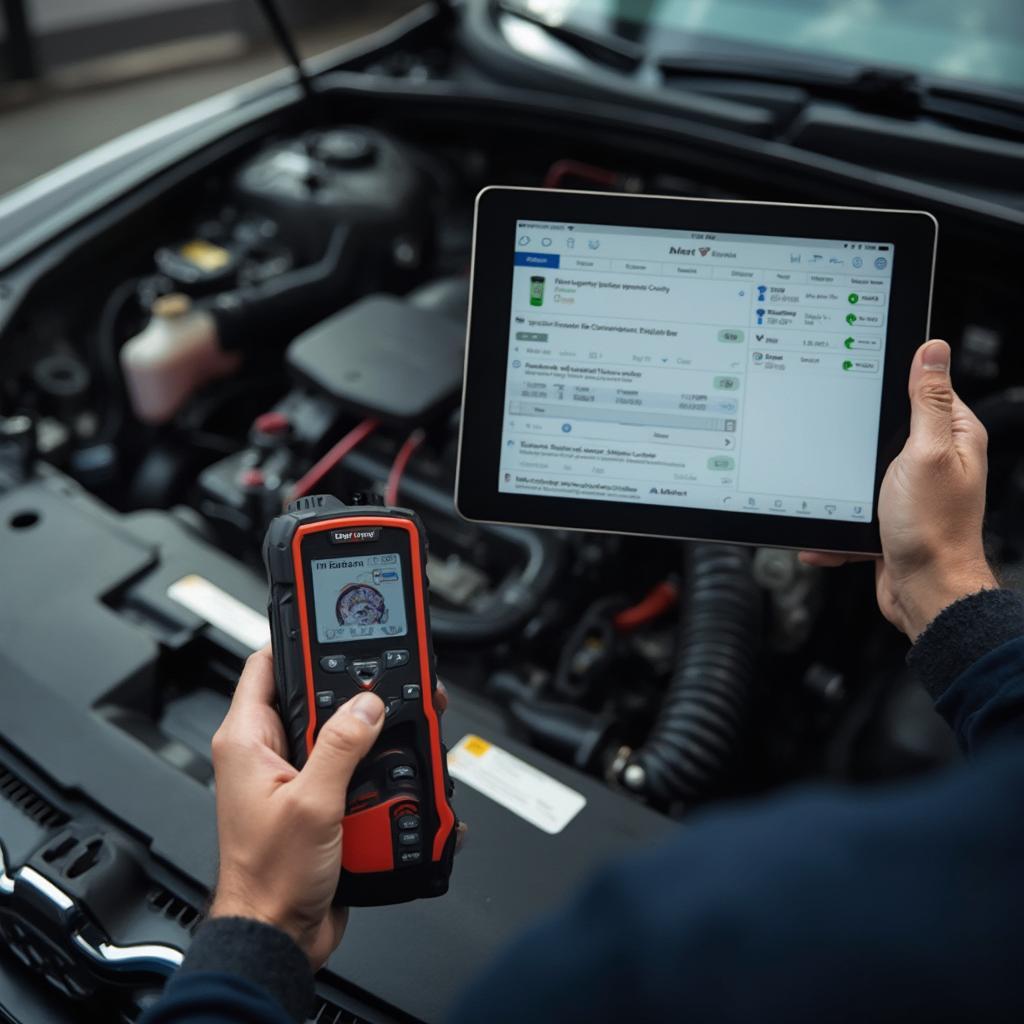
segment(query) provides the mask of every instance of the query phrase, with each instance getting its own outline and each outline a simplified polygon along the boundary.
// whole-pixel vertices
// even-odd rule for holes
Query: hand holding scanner
[[[332,496],[318,495],[299,499],[269,525],[263,551],[270,585],[269,608],[277,695],[293,765],[304,766],[322,726],[335,710],[359,692],[374,691],[385,703],[386,715],[381,737],[353,775],[343,825],[342,869],[335,902],[344,905],[383,905],[446,893],[454,854],[456,823],[434,695],[437,685],[430,631],[425,568],[427,544],[422,526],[412,511],[385,507],[347,506]]]

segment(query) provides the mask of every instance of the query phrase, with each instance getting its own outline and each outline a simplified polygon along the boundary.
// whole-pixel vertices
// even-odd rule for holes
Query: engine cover
[[[185,950],[216,871],[216,833],[208,747],[244,658],[258,642],[267,589],[261,575],[217,550],[172,513],[148,511],[119,515],[55,472],[0,495],[0,558],[8,584],[0,594],[0,676],[4,692],[0,734],[0,839],[6,854],[6,877],[17,878],[26,865],[45,874],[117,945],[155,943]],[[322,990],[349,1008],[372,995],[379,1010],[357,1019],[389,1021],[395,1014],[441,1020],[454,999],[517,930],[556,904],[598,864],[656,838],[673,826],[667,819],[508,736],[497,708],[449,684],[452,703],[442,726],[450,749],[468,737],[479,737],[574,791],[577,813],[555,835],[467,784],[457,783],[458,809],[472,830],[449,893],[441,900],[353,912],[344,943],[317,978]],[[63,963],[53,935],[73,936],[50,917],[14,923],[22,946],[49,939],[48,962]],[[4,770],[32,783],[31,806],[49,808],[39,821],[26,820],[26,803],[11,799],[3,786]],[[76,991],[90,992],[91,979],[74,960],[60,977]],[[153,902],[189,908],[171,923],[153,912]],[[88,872],[73,878],[76,863]]]

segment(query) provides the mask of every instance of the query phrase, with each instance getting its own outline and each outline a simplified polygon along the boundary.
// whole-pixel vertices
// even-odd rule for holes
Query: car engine
[[[871,564],[829,571],[803,566],[796,552],[477,524],[461,520],[452,504],[474,195],[494,183],[683,195],[865,203],[871,198],[821,181],[797,181],[667,144],[656,132],[508,111],[500,121],[467,103],[442,109],[353,91],[344,98],[265,125],[112,213],[101,232],[60,240],[61,260],[36,264],[4,285],[10,310],[0,338],[0,555],[6,584],[0,603],[4,736],[0,744],[0,792],[23,812],[0,832],[8,863],[60,870],[70,896],[91,908],[91,920],[64,924],[94,951],[95,969],[126,985],[103,942],[184,944],[202,913],[201,881],[213,878],[213,842],[187,846],[179,787],[212,788],[209,746],[247,653],[267,640],[260,545],[267,523],[290,499],[314,492],[379,494],[418,513],[429,532],[433,629],[441,678],[520,745],[589,779],[587,792],[644,808],[644,821],[682,819],[699,808],[817,779],[859,785],[934,770],[958,756],[947,730],[904,668],[905,642],[877,613]],[[1024,554],[1024,355],[1010,340],[1018,286],[1005,272],[1012,242],[965,217],[943,219],[932,331],[954,345],[954,381],[989,430],[992,456],[987,540],[1006,581],[1020,583]],[[124,1005],[52,941],[54,923],[41,908],[35,933],[0,902],[0,935],[64,993]],[[400,80],[409,67],[387,62],[370,73]],[[143,750],[151,777],[125,778]]]

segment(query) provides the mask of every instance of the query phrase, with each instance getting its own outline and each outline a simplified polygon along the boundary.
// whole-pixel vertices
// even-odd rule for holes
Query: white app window
[[[499,488],[503,492],[862,521],[871,520],[886,327],[894,250],[891,244],[519,221],[511,250],[512,300]]]

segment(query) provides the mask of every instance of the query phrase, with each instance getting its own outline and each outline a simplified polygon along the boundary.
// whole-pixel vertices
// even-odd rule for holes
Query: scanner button
[[[398,836],[399,842],[402,845],[408,846],[419,845],[421,838],[419,831],[407,831],[405,832],[400,832]]]
[[[350,661],[347,666],[349,675],[357,684],[366,689],[372,688],[379,679],[381,672],[381,663],[379,659],[369,659],[367,660]]]
[[[408,650],[401,649],[399,650],[389,650],[384,652],[384,663],[386,669],[391,669],[407,665],[410,659],[410,655]]]
[[[318,708],[329,708],[333,706],[334,700],[334,692],[329,690],[325,691],[320,691],[316,692],[316,703]]]
[[[402,693],[403,700],[418,700],[421,695],[421,687],[417,684],[407,684],[403,686]]]
[[[399,817],[397,821],[398,830],[406,831],[418,829],[420,825],[420,819],[418,815],[410,814]]]
[[[422,852],[419,850],[401,850],[399,853],[399,862],[404,865],[409,864],[415,864],[420,862],[422,858]]]
[[[328,673],[339,673],[345,671],[346,667],[346,658],[341,655],[329,655],[321,658],[319,663],[322,670]]]
[[[399,699],[393,699],[386,702],[385,711],[386,717],[390,717],[399,710],[400,710],[403,702]]]
[[[416,769],[411,765],[398,765],[390,769],[390,776],[392,780],[412,779],[416,777]]]

